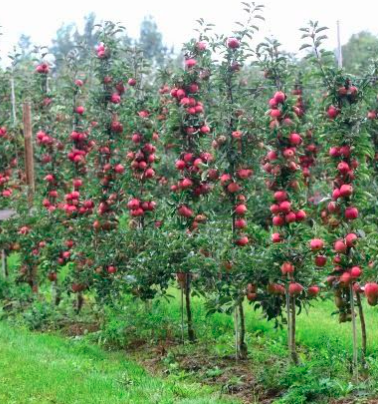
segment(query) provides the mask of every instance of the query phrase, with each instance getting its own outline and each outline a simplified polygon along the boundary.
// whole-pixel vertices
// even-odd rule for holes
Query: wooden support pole
[[[33,148],[32,133],[31,112],[31,108],[30,103],[23,103],[23,128],[24,132],[25,152],[25,163],[26,177],[28,189],[28,197],[29,207],[31,208],[33,204],[33,201],[35,190],[34,160]]]

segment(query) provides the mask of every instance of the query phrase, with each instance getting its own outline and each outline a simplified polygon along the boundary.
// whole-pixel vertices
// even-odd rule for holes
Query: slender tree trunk
[[[234,322],[235,340],[235,350],[236,356],[235,354],[236,360],[238,360],[240,359],[240,353],[239,334],[239,313],[237,307],[235,307],[234,314]]]
[[[59,306],[59,305],[61,301],[61,294],[59,289],[58,286],[57,281],[55,284],[55,306]]]
[[[239,341],[239,349],[240,359],[246,359],[248,354],[248,349],[247,345],[245,341],[245,336],[246,332],[245,325],[245,318],[243,305],[243,301],[240,301],[238,305],[239,315],[240,326]]]
[[[353,349],[353,374],[356,382],[358,379],[358,349],[357,338],[356,317],[354,301],[354,295],[353,286],[351,283],[349,288],[350,294],[350,303],[352,322],[352,327]]]
[[[290,352],[293,363],[298,364],[298,356],[296,348],[296,311],[295,298],[294,295],[291,299],[291,323],[290,332],[291,336],[290,341]]]
[[[191,290],[190,283],[190,273],[187,273],[186,276],[185,289],[186,309],[187,315],[188,333],[188,337],[190,342],[194,342],[196,338],[193,326],[192,314],[191,307],[191,299],[190,294]]]
[[[364,313],[361,298],[360,293],[356,292],[356,299],[359,312],[360,323],[361,327],[362,345],[362,363],[365,364],[365,360],[367,347],[367,341],[366,326]]]
[[[77,294],[77,298],[76,313],[79,314],[83,306],[84,302],[84,300],[82,292],[80,292]]]

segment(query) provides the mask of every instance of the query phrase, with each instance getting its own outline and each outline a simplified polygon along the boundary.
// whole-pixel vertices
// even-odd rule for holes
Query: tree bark
[[[77,302],[76,309],[76,313],[79,314],[83,306],[84,302],[84,300],[82,292],[79,292],[77,295]]]
[[[238,340],[239,346],[239,351],[240,359],[246,359],[248,355],[248,348],[246,343],[245,340],[246,329],[245,328],[245,318],[243,305],[243,301],[240,301],[238,305],[239,315],[240,326],[239,341]]]
[[[296,349],[296,310],[295,299],[294,295],[291,299],[291,323],[290,332],[291,336],[290,341],[290,350],[291,358],[294,364],[298,364],[298,355]]]
[[[190,342],[194,342],[196,339],[194,330],[193,325],[192,315],[191,304],[191,299],[190,294],[191,290],[190,283],[190,273],[186,273],[185,291],[186,309],[187,315],[188,333],[188,337]]]
[[[290,297],[288,289],[288,283],[286,286],[286,292],[285,296],[286,300],[287,322],[287,328],[288,344],[288,348],[289,352],[291,352],[292,340],[291,342],[292,337],[291,326],[292,328],[291,313]]]

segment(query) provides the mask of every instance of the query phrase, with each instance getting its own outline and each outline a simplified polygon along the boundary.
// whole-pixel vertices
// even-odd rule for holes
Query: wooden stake
[[[354,301],[354,292],[352,282],[350,285],[350,303],[352,322],[352,327],[353,349],[353,372],[356,383],[358,380],[358,351],[357,334],[356,321],[356,317]]]
[[[28,197],[29,207],[31,208],[33,204],[33,201],[35,190],[34,160],[33,148],[32,135],[31,110],[30,103],[23,103],[23,128],[24,132],[25,152],[25,163],[26,177],[28,188]]]
[[[16,106],[15,90],[14,79],[13,74],[10,81],[11,85],[11,98],[12,110],[12,114],[13,126],[15,127],[17,123]]]

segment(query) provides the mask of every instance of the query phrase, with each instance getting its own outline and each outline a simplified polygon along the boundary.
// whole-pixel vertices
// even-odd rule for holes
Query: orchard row
[[[185,44],[182,68],[173,60],[157,71],[138,49],[126,47],[118,38],[119,26],[107,22],[98,31],[98,45],[86,61],[71,53],[67,56],[66,67],[58,76],[46,55],[26,60],[15,58],[12,70],[1,71],[0,136],[0,208],[14,210],[13,217],[1,222],[0,243],[6,257],[16,253],[21,263],[17,273],[9,273],[4,266],[5,285],[1,293],[4,300],[14,299],[14,288],[30,285],[29,303],[47,293],[46,285],[52,283],[55,305],[75,293],[78,313],[86,295],[104,305],[131,294],[145,301],[163,296],[176,280],[185,297],[189,340],[196,340],[191,311],[191,292],[202,295],[210,311],[236,312],[237,356],[246,357],[244,302],[261,309],[267,319],[286,323],[292,361],[298,362],[295,340],[295,319],[298,309],[315,299],[334,297],[340,322],[352,321],[355,368],[358,364],[357,321],[361,322],[363,339],[362,354],[367,353],[362,298],[364,294],[370,306],[378,303],[378,289],[375,257],[377,249],[375,198],[377,115],[375,63],[364,77],[352,77],[337,67],[332,53],[322,50],[324,28],[315,23],[302,29],[306,52],[300,62],[281,52],[277,42],[268,40],[256,46],[252,40],[262,7],[247,6],[248,24],[241,23],[230,37],[213,34],[212,27],[201,23],[197,38]],[[31,105],[34,167],[24,156],[31,146],[23,141],[28,119],[21,124],[22,102]]]

